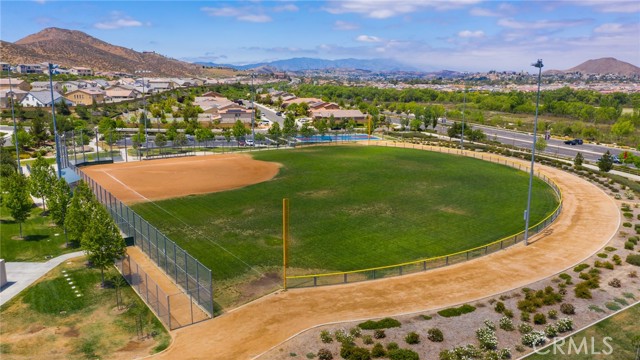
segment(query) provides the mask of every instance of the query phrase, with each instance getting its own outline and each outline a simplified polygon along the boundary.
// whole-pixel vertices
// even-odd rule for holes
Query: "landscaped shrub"
[[[333,358],[333,356],[330,350],[325,348],[323,348],[318,351],[317,356],[319,360],[332,360]]]
[[[613,278],[608,284],[612,287],[616,288],[620,288],[621,286],[621,281],[619,279],[615,278]]]
[[[518,327],[518,330],[521,334],[525,334],[530,333],[533,329],[533,327],[529,324],[525,323],[521,323]]]
[[[632,223],[628,222],[623,222],[623,226],[626,227],[630,228],[632,227]]]
[[[572,304],[568,303],[562,303],[560,307],[560,311],[564,314],[568,315],[572,315],[575,314],[575,308]]]
[[[550,310],[547,315],[548,315],[549,320],[550,319],[557,319],[558,312],[555,310]]]
[[[574,290],[575,296],[578,298],[587,299],[591,299],[592,297],[591,291],[587,283],[585,282],[584,282],[577,284]]]
[[[529,312],[523,311],[521,314],[521,321],[525,322],[529,322],[531,320]]]
[[[558,332],[556,325],[550,324],[545,327],[545,333],[548,338],[553,338],[557,336]]]
[[[539,331],[533,331],[522,336],[522,344],[526,346],[532,347],[541,345],[545,343],[546,341],[546,336],[543,332]]]
[[[362,336],[363,343],[367,345],[370,345],[374,343],[374,341],[371,335],[366,335]]]
[[[514,325],[511,319],[505,316],[503,316],[499,321],[499,325],[500,329],[507,331],[513,331],[514,329]]]
[[[632,242],[635,245],[639,244],[638,243],[639,240],[640,242],[640,237],[636,236],[632,236],[628,238],[628,241]]]
[[[354,339],[352,335],[347,333],[344,329],[339,329],[334,332],[335,339],[339,342],[344,345],[353,343]]]
[[[333,339],[329,331],[325,330],[322,330],[320,333],[320,337],[322,342],[325,343],[330,343],[334,340]]]
[[[384,330],[382,329],[378,329],[374,330],[374,335],[373,335],[375,339],[381,339],[386,337],[386,334]]]
[[[610,252],[616,251],[618,249],[614,247],[607,246],[606,248],[605,246],[605,251]]]
[[[623,216],[627,219],[632,219],[633,217],[633,213],[631,212],[623,212]]]
[[[389,328],[400,327],[401,323],[397,320],[392,318],[384,318],[384,319],[377,321],[370,320],[360,324],[357,326],[364,330],[371,330]]]
[[[605,268],[611,270],[615,269],[614,268],[614,265],[608,261],[601,262],[599,261],[595,261],[594,266],[597,268]]]
[[[590,310],[599,313],[604,313],[605,311],[596,305],[589,305],[588,308]]]
[[[618,256],[617,254],[613,256],[612,259],[616,265],[621,265],[622,261],[619,255]]]
[[[391,360],[419,360],[419,354],[412,350],[406,349],[397,349],[395,350],[389,351],[387,356]]]
[[[476,337],[479,342],[482,349],[488,350],[492,350],[497,348],[498,342],[497,338],[495,334],[495,331],[486,327],[484,327],[476,330]]]
[[[633,270],[635,271],[631,271],[628,273],[628,277],[631,278],[637,278],[637,271]]]
[[[557,276],[566,282],[568,282],[572,280],[572,278],[569,274],[563,273],[562,273]]]
[[[503,315],[509,318],[513,318],[514,316],[513,311],[509,309],[505,309],[503,312]]]
[[[435,342],[441,342],[445,339],[444,338],[442,331],[438,328],[429,328],[427,332],[427,337],[430,341]]]
[[[498,301],[495,306],[494,309],[497,313],[502,313],[506,308],[503,302],[499,301]]]
[[[621,309],[621,306],[618,304],[614,302],[607,302],[605,305],[609,310],[616,311]]]
[[[597,256],[601,258],[607,258],[608,256],[608,254],[604,253],[598,253]]]
[[[627,306],[628,304],[629,303],[625,300],[621,298],[614,298],[614,301],[624,306]]]
[[[424,320],[431,320],[432,318],[432,316],[426,315],[420,315],[420,317]]]
[[[346,360],[371,360],[371,355],[369,350],[365,348],[358,347],[351,345],[342,345],[340,352],[340,356]]]
[[[409,332],[405,337],[405,341],[409,344],[416,344],[420,343],[420,339],[419,335],[415,332]]]
[[[353,337],[358,338],[361,336],[361,329],[358,327],[354,327],[350,329],[349,332]]]
[[[394,350],[399,349],[399,345],[395,342],[389,342],[386,347],[387,351],[391,351]]]
[[[475,311],[476,307],[466,304],[459,307],[450,308],[439,311],[438,312],[439,315],[446,318],[451,317],[459,316],[468,313]]]
[[[626,262],[633,265],[638,266],[640,266],[640,255],[633,254],[629,254],[626,258]]]
[[[567,318],[560,318],[556,323],[556,325],[558,332],[562,333],[567,332],[573,330],[573,323],[571,319]]]
[[[534,324],[540,325],[545,324],[546,324],[546,318],[544,314],[540,313],[536,313],[533,318]]]
[[[440,352],[439,357],[440,360],[448,360],[471,359],[476,359],[482,357],[482,351],[474,347],[473,345],[469,344],[470,345],[456,347],[452,349],[448,350],[444,350]]]
[[[374,358],[380,358],[385,357],[387,353],[382,344],[380,343],[376,343],[373,347],[371,351],[371,356]]]
[[[573,268],[573,270],[576,272],[580,272],[589,267],[591,265],[585,264],[580,264]]]
[[[492,321],[487,319],[487,320],[484,321],[484,324],[485,326],[493,331],[497,330],[496,329],[496,325]]]

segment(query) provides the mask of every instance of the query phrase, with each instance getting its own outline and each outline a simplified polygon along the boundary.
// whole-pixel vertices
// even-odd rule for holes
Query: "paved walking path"
[[[416,274],[381,280],[335,286],[290,290],[269,295],[211,320],[172,332],[174,341],[166,351],[154,356],[158,359],[234,359],[238,360],[255,358],[293,336],[309,328],[332,322],[350,321],[432,310],[473,301],[517,288],[562,272],[598,252],[616,233],[620,223],[620,212],[614,200],[594,185],[573,175],[557,169],[536,165],[537,169],[554,180],[562,190],[564,199],[563,211],[556,221],[542,233],[532,238],[529,247],[520,244],[499,252],[467,262]]]
[[[4,304],[17,295],[51,270],[60,264],[69,259],[84,255],[84,251],[76,251],[78,252],[68,253],[49,260],[45,262],[7,262],[6,267],[8,283],[0,290],[0,305]]]

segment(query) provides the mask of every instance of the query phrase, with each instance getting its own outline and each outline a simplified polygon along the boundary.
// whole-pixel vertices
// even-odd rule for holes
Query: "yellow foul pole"
[[[283,286],[286,291],[287,287],[287,257],[288,255],[287,246],[289,234],[289,201],[286,197],[283,200]]]

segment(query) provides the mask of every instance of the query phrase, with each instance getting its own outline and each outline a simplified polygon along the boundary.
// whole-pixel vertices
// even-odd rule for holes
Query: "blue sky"
[[[516,70],[534,71],[530,64],[540,57],[544,60],[545,69],[566,69],[590,59],[612,57],[640,66],[640,1],[490,1],[472,0],[428,1],[378,0],[323,1],[72,1],[35,0],[11,1],[3,0],[0,4],[0,39],[13,42],[47,27],[57,27],[82,31],[107,42],[139,51],[153,51],[181,60],[239,64],[300,57],[332,59],[351,58],[389,58],[426,70],[446,69],[463,71]]]

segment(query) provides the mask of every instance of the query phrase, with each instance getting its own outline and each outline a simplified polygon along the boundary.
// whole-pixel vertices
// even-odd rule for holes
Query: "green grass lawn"
[[[636,359],[640,354],[640,344],[634,344],[634,341],[640,341],[640,328],[638,324],[640,317],[640,303],[612,317],[598,323],[572,336],[565,341],[565,345],[560,345],[541,350],[544,354],[534,354],[526,358],[527,360],[564,359],[569,360],[618,359]],[[588,344],[580,348],[583,343]]]
[[[20,231],[19,224],[13,221],[7,208],[0,205],[0,257],[8,261],[46,261],[46,256],[54,257],[69,252],[77,251],[78,248],[66,247],[63,229],[53,225],[50,216],[42,216],[42,211],[39,207],[33,209],[30,217],[26,222],[22,224],[22,231],[24,239],[19,238]]]
[[[231,191],[135,205],[134,209],[212,270],[214,279],[229,279],[245,273],[249,267],[272,267],[282,265],[282,198],[290,198],[290,237],[289,264],[291,268],[330,271],[346,271],[394,264],[451,253],[481,245],[521,231],[524,227],[523,214],[526,204],[528,174],[511,168],[470,158],[416,150],[377,147],[341,146],[337,147],[310,147],[305,149],[257,152],[250,154],[256,159],[284,164],[277,177],[271,181]],[[535,224],[555,209],[557,202],[551,189],[543,181],[535,180],[531,224]]]

